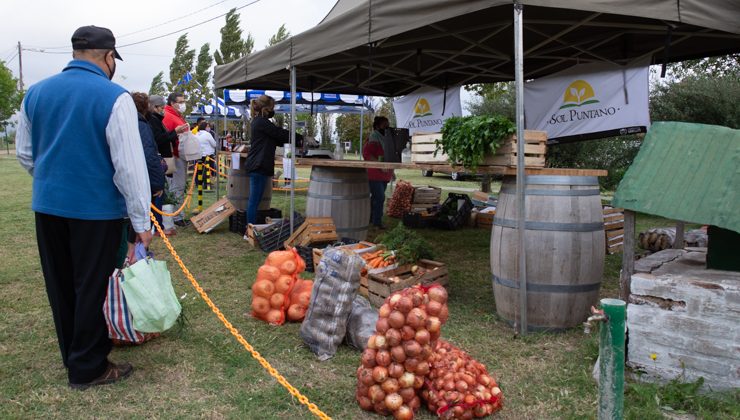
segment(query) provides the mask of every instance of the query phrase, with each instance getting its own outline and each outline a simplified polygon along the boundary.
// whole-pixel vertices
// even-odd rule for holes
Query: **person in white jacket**
[[[202,159],[201,159],[204,169],[203,178],[206,182],[204,186],[207,190],[210,190],[210,176],[217,176],[217,173],[209,170],[206,168],[211,168],[215,171],[216,170],[215,159],[215,152],[217,144],[216,141],[210,131],[209,123],[202,121],[198,125],[198,130],[195,135],[198,140],[200,146]]]

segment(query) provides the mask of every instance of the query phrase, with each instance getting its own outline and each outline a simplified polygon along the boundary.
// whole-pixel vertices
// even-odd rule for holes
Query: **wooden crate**
[[[606,253],[609,254],[614,254],[622,251],[624,239],[624,209],[620,208],[613,208],[608,206],[603,209],[604,218]]]
[[[448,156],[440,152],[435,157],[436,140],[441,139],[441,133],[425,133],[412,136],[412,163],[449,164]],[[543,168],[545,164],[547,135],[545,131],[525,130],[525,167]],[[517,136],[513,135],[504,140],[503,144],[494,155],[486,156],[479,166],[500,166],[517,167]]]
[[[366,241],[360,241],[359,243],[339,246],[338,248],[348,248],[353,250],[358,253],[369,252],[366,250],[375,250],[377,245]],[[312,255],[313,257],[314,267],[318,267],[318,265],[323,255],[323,248],[313,248]]]
[[[412,155],[411,159],[412,163],[426,163],[447,164],[449,160],[448,156],[440,151],[435,157],[435,152],[437,148],[436,141],[442,138],[442,133],[417,133],[412,136],[411,143],[411,149]]]
[[[427,205],[432,205],[439,204],[441,200],[441,188],[433,186],[415,186],[412,204],[412,207]]]
[[[545,131],[528,130],[524,130],[525,152],[525,167],[545,167],[545,162],[547,135]],[[503,145],[497,149],[494,155],[485,157],[480,166],[503,166],[516,167],[517,163],[517,140],[515,134],[505,140]]]
[[[308,217],[305,221],[284,243],[286,248],[292,247],[297,245],[306,246],[316,243],[336,242],[338,238],[335,226],[332,217]]]
[[[417,284],[430,285],[434,283],[442,285],[449,290],[449,280],[448,269],[444,263],[422,259],[417,262],[417,266],[428,271],[420,275],[416,275],[412,274],[412,264],[403,265],[395,269],[375,274],[370,274],[367,279],[367,284],[363,285],[361,280],[360,293],[364,293],[363,286],[366,290],[368,299],[373,305],[377,307],[381,306],[386,298],[395,292]],[[390,279],[395,277],[399,277],[400,281],[394,281]]]
[[[495,216],[495,211],[491,212],[477,212],[476,217],[476,227],[486,229],[492,229],[494,216]]]
[[[192,217],[190,220],[192,224],[199,233],[205,233],[209,232],[219,224],[225,220],[236,211],[236,209],[229,200],[228,198],[224,197],[209,207],[204,211],[196,216]]]

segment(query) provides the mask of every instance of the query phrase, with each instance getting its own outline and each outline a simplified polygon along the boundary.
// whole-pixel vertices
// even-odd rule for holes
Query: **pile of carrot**
[[[396,262],[395,256],[392,251],[378,250],[378,251],[360,254],[365,261],[369,269],[381,268],[390,266]]]

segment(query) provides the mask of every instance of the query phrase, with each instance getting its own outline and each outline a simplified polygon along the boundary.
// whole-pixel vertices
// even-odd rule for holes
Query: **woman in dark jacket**
[[[132,94],[138,113],[138,123],[139,131],[145,155],[149,177],[152,196],[152,202],[157,208],[161,210],[163,199],[163,195],[165,184],[163,161],[159,154],[150,125],[145,116],[148,112],[149,108],[148,94],[137,92]],[[162,222],[161,215],[155,212],[158,223],[162,226]]]
[[[266,95],[261,95],[260,97],[251,101],[250,110],[252,118],[250,147],[245,165],[245,170],[250,178],[250,191],[247,209],[247,221],[252,224],[256,223],[258,207],[267,186],[274,174],[275,149],[290,141],[290,132],[274,125],[270,120],[274,115],[274,99]],[[302,147],[303,138],[300,134],[296,134],[296,147]]]
[[[164,158],[169,158],[173,157],[173,148],[177,145],[178,133],[174,130],[168,132],[162,123],[164,116],[164,108],[165,102],[163,97],[158,95],[151,95],[149,98],[149,109],[145,116],[151,128],[156,146],[157,146],[160,156]],[[186,128],[181,130],[183,133]]]

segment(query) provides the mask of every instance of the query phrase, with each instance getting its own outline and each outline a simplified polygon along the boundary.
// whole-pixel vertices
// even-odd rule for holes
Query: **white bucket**
[[[164,216],[163,214],[162,218],[163,224],[163,229],[165,230],[169,230],[173,228],[174,228],[174,224],[173,217],[169,216]],[[170,204],[167,204],[162,206],[162,212],[165,213],[172,213],[176,210],[175,209],[174,205]]]

